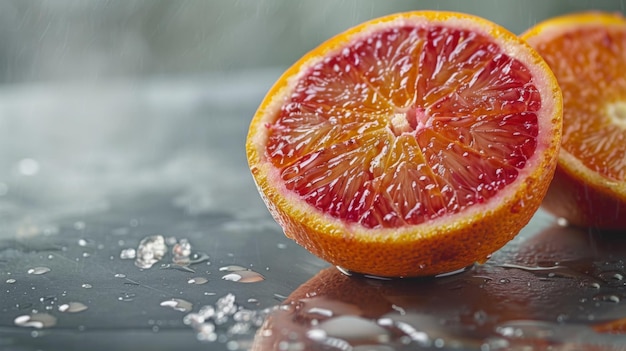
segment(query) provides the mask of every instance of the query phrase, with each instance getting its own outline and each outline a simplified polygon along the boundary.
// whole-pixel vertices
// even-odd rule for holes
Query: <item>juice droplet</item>
[[[35,267],[30,269],[26,272],[29,274],[36,275],[41,275],[50,272],[50,268],[46,267]]]
[[[65,304],[59,305],[58,309],[60,312],[71,313],[76,313],[84,311],[88,309],[88,306],[80,302],[70,302]]]

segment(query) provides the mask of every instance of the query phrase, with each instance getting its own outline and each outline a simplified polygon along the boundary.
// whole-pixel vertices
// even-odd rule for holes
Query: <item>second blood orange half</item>
[[[609,229],[626,229],[626,20],[621,15],[595,12],[571,14],[547,20],[530,29],[523,36],[545,59],[555,74],[562,89],[564,98],[562,147],[555,178],[544,203],[546,209],[576,225]]]
[[[427,276],[457,270],[477,262],[482,262],[516,235],[528,222],[539,206],[554,172],[561,134],[561,92],[549,68],[536,52],[513,34],[486,20],[465,14],[442,12],[411,12],[392,15],[367,22],[336,36],[304,56],[282,75],[265,97],[251,123],[246,146],[250,169],[262,196],[271,213],[288,236],[322,259],[350,271],[381,276]]]

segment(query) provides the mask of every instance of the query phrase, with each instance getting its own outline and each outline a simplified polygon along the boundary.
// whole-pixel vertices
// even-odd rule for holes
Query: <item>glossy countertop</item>
[[[429,279],[383,280],[343,274],[286,238],[261,201],[246,163],[244,144],[250,118],[279,71],[267,70],[203,76],[56,85],[26,85],[0,89],[0,350],[246,350],[417,350],[521,350],[534,349],[571,350],[626,350],[626,235],[570,227],[540,210],[522,233],[485,263],[451,276]],[[150,268],[137,260],[149,243],[160,246]]]

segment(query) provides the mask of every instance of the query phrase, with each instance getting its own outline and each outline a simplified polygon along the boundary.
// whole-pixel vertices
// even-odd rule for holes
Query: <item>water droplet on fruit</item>
[[[32,268],[27,271],[28,274],[37,275],[41,275],[50,272],[50,268],[46,267],[34,267],[36,268]]]

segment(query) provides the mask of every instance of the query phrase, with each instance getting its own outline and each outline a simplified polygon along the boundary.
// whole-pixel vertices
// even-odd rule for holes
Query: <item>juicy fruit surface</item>
[[[541,203],[555,170],[561,132],[562,103],[560,90],[552,73],[538,54],[517,36],[486,20],[466,14],[434,11],[420,11],[392,15],[366,22],[328,40],[299,60],[281,76],[267,94],[251,122],[246,144],[248,162],[259,191],[269,210],[286,235],[319,257],[348,271],[387,277],[430,276],[453,271],[487,260],[492,253],[506,244],[527,224]]]
[[[564,107],[563,136],[562,145],[563,149],[573,155],[590,169],[611,180],[626,182],[626,74],[626,21],[620,26],[608,26],[599,22],[594,26],[581,26],[577,27],[573,24],[570,30],[551,40],[540,43],[536,47],[556,75],[563,92]],[[564,57],[565,52],[572,52],[576,55]]]
[[[488,36],[460,28],[408,25],[381,29],[357,40],[308,68],[301,77],[271,123],[266,124],[268,134],[265,155],[278,170],[285,187],[319,210],[333,217],[369,228],[391,228],[420,224],[432,219],[460,212],[467,208],[487,201],[516,179],[537,148],[538,116],[542,102],[531,73],[523,63],[508,55]]]

